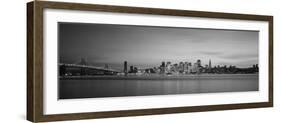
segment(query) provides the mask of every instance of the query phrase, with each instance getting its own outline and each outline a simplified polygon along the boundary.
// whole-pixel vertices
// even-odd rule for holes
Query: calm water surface
[[[150,79],[150,77],[141,77],[147,79],[140,79],[137,77],[120,78],[116,77],[109,77],[81,79],[68,79],[60,79],[59,84],[59,98],[62,99],[88,98],[109,97],[137,96],[156,95],[184,94],[199,93],[231,92],[254,91],[258,91],[258,74],[251,74],[237,75],[233,75],[201,75],[178,77],[170,77],[170,79],[158,77],[160,79]]]

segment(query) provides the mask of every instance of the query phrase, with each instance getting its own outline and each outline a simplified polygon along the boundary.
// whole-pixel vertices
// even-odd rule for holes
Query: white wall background
[[[90,123],[94,122],[97,123],[132,123],[155,122],[168,123],[172,122],[183,123],[200,123],[211,122],[222,123],[253,122],[257,123],[272,122],[280,122],[281,120],[280,116],[281,112],[281,84],[279,83],[281,80],[281,64],[281,57],[279,53],[281,50],[281,42],[277,41],[281,39],[280,35],[281,33],[281,15],[280,2],[277,0],[133,0],[87,0],[100,4],[119,5],[162,8],[179,9],[207,11],[226,12],[236,13],[274,15],[274,71],[274,104],[274,108],[245,109],[241,110],[215,111],[207,112],[162,115],[144,116],[132,117],[112,118],[91,120],[69,121],[64,121],[67,123]],[[26,113],[26,4],[27,0],[6,0],[1,2],[0,7],[1,16],[0,31],[1,29],[0,38],[0,66],[0,83],[1,81],[0,90],[0,123],[22,123],[29,122],[25,120]]]

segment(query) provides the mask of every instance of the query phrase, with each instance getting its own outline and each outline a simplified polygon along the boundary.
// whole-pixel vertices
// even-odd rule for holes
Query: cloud
[[[205,55],[219,56],[223,55],[224,53],[216,51],[201,51],[200,54]]]
[[[220,56],[220,58],[227,59],[249,59],[258,58],[258,54],[256,53],[247,53],[249,54],[245,53],[238,53],[234,54],[227,54]]]

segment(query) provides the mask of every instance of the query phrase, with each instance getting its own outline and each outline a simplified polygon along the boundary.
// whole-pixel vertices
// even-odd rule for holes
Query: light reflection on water
[[[95,79],[61,79],[59,82],[59,98],[62,99],[88,98],[107,97],[112,97],[135,96],[158,95],[180,94],[201,93],[227,92],[253,91],[258,91],[258,75],[227,75],[228,77],[221,75],[219,77],[215,77],[196,79],[180,79],[178,80],[174,79],[170,80],[160,79],[161,80],[153,79],[152,80],[148,79],[143,80],[121,79],[116,80],[110,79],[105,79],[101,80]]]

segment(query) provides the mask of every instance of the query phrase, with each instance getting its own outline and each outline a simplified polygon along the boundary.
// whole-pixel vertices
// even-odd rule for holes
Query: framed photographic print
[[[59,2],[35,1],[27,4],[27,95],[27,120],[35,122],[42,122],[114,117],[177,113],[237,109],[267,107],[273,107],[273,16],[209,12],[165,9],[131,7]]]

